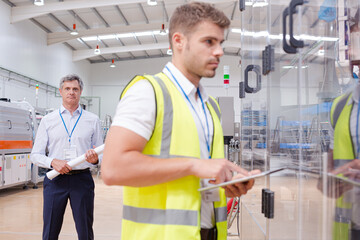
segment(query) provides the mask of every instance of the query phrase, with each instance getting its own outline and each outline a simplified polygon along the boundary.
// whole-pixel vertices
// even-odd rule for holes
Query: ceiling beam
[[[78,30],[78,35],[74,36],[67,32],[63,32],[49,33],[47,36],[47,44],[50,45],[61,43],[79,38],[90,36],[108,35],[115,34],[127,33],[136,32],[153,31],[157,29],[160,30],[161,26],[161,23],[150,23],[148,24],[135,24],[124,26],[125,25],[111,27],[107,28],[101,28],[82,30]],[[231,21],[231,28],[241,28],[239,21]]]
[[[11,12],[11,23],[19,22],[25,20],[43,15],[60,11],[74,10],[78,9],[91,8],[119,5],[123,4],[144,3],[147,1],[143,0],[100,0],[102,1],[96,0],[76,0],[72,1],[57,2],[47,3],[43,6],[39,7],[34,5],[12,7]]]
[[[168,42],[162,42],[162,43],[134,45],[130,45],[118,47],[101,48],[101,54],[107,54],[122,53],[139,51],[154,50],[162,49],[166,50],[170,47]],[[96,56],[93,49],[88,49],[90,50],[79,50],[73,51],[73,61],[78,61]],[[224,42],[223,47],[229,47],[240,48],[240,43],[237,41],[228,41]]]
[[[60,11],[76,10],[77,9],[91,8],[120,5],[142,3],[146,4],[146,0],[86,0],[76,0],[72,1],[66,1],[46,3],[44,6],[39,7],[34,5],[18,6],[13,6],[11,10],[11,20],[10,18],[11,23],[14,23],[26,20],[43,15]],[[232,2],[235,0],[202,0],[205,2],[212,3],[212,4],[228,2]],[[178,0],[165,0],[163,1],[174,3],[178,3]],[[8,3],[9,1],[4,0]],[[282,0],[280,1],[286,1]]]
[[[132,45],[118,47],[102,48],[101,49],[101,54],[105,54],[122,53],[136,51],[154,50],[161,49],[167,49],[169,46],[169,44],[170,43],[167,42],[163,43],[152,44]],[[79,61],[88,58],[96,56],[93,49],[89,49],[91,50],[81,50],[73,51],[73,61]]]
[[[136,32],[151,31],[149,30],[159,29],[159,31],[161,27],[160,23],[153,23],[149,24],[140,24],[124,26],[118,26],[93,29],[82,30],[78,30],[79,34],[75,36],[71,35],[70,34],[69,32],[65,32],[49,33],[47,39],[48,46],[49,45],[65,42],[71,40],[83,37],[90,36],[106,35],[126,33]]]

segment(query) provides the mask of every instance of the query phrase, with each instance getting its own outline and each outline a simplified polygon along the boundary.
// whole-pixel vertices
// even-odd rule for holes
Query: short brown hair
[[[193,29],[196,25],[203,21],[209,21],[217,25],[222,28],[228,28],[230,24],[230,20],[227,18],[223,12],[215,8],[211,5],[207,3],[197,2],[192,2],[187,4],[177,7],[174,12],[170,20],[169,31],[169,35],[170,47],[172,44],[172,37],[175,32],[180,32],[187,36]]]

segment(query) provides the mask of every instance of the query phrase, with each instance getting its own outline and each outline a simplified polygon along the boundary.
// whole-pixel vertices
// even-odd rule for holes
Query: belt
[[[210,229],[201,229],[200,233],[201,235],[201,240],[217,240],[217,231],[216,227],[214,227]]]
[[[82,173],[89,172],[89,168],[85,168],[87,169],[72,170],[65,174],[68,175],[73,175]]]

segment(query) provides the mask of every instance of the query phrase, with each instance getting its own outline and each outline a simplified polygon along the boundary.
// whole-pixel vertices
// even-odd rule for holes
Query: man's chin
[[[216,72],[214,69],[213,71],[209,71],[205,72],[206,73],[202,76],[204,77],[211,78],[215,76]]]

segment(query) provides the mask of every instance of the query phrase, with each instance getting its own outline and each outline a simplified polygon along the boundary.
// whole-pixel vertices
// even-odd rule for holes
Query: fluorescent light
[[[320,49],[317,54],[320,56],[323,56],[325,53],[324,49]]]
[[[138,32],[134,34],[137,36],[150,36],[154,33],[150,31],[146,31],[148,32]]]
[[[281,68],[288,69],[296,69],[299,67],[295,66],[286,65]],[[303,69],[308,68],[308,65],[305,65],[301,67]]]
[[[153,6],[157,5],[157,0],[147,0],[147,4],[151,6]]]
[[[258,37],[265,37],[269,36],[269,33],[266,31],[262,31],[258,32],[254,32],[253,34],[253,37],[257,38]]]
[[[282,39],[283,37],[283,35],[282,34],[274,35],[270,34],[266,31],[254,32],[247,31],[243,31],[240,29],[236,28],[232,28],[230,32],[242,34],[243,36],[254,37],[268,37],[271,39]],[[313,35],[301,34],[303,35],[295,35],[294,37],[298,39],[314,41],[322,41],[335,42],[339,40],[339,38],[333,37],[311,36]],[[288,41],[290,38],[290,37],[287,33],[286,38]]]
[[[281,68],[288,69],[293,69],[295,67],[293,66],[286,65]]]
[[[242,31],[241,30],[241,29],[236,28],[232,28],[231,31],[232,32],[236,33],[240,33],[240,35]]]
[[[34,0],[34,5],[39,6],[43,6],[44,4],[44,0]]]
[[[266,1],[255,0],[251,0],[253,1],[249,1],[245,2],[245,6],[251,6],[255,8],[256,7],[263,7],[268,6],[268,2],[265,0]]]
[[[113,35],[103,35],[98,37],[99,39],[104,40],[112,39],[116,39],[116,36],[112,34]]]
[[[272,39],[282,39],[282,34],[278,34],[280,35],[269,35],[269,38]]]
[[[83,37],[82,40],[85,41],[97,41],[98,39],[98,37],[96,36],[92,36],[88,37]]]
[[[134,37],[133,33],[125,33],[123,34],[117,34],[116,36],[119,38],[125,38]]]
[[[256,7],[263,7],[268,6],[268,3],[266,2],[257,2],[253,4],[254,9]]]

